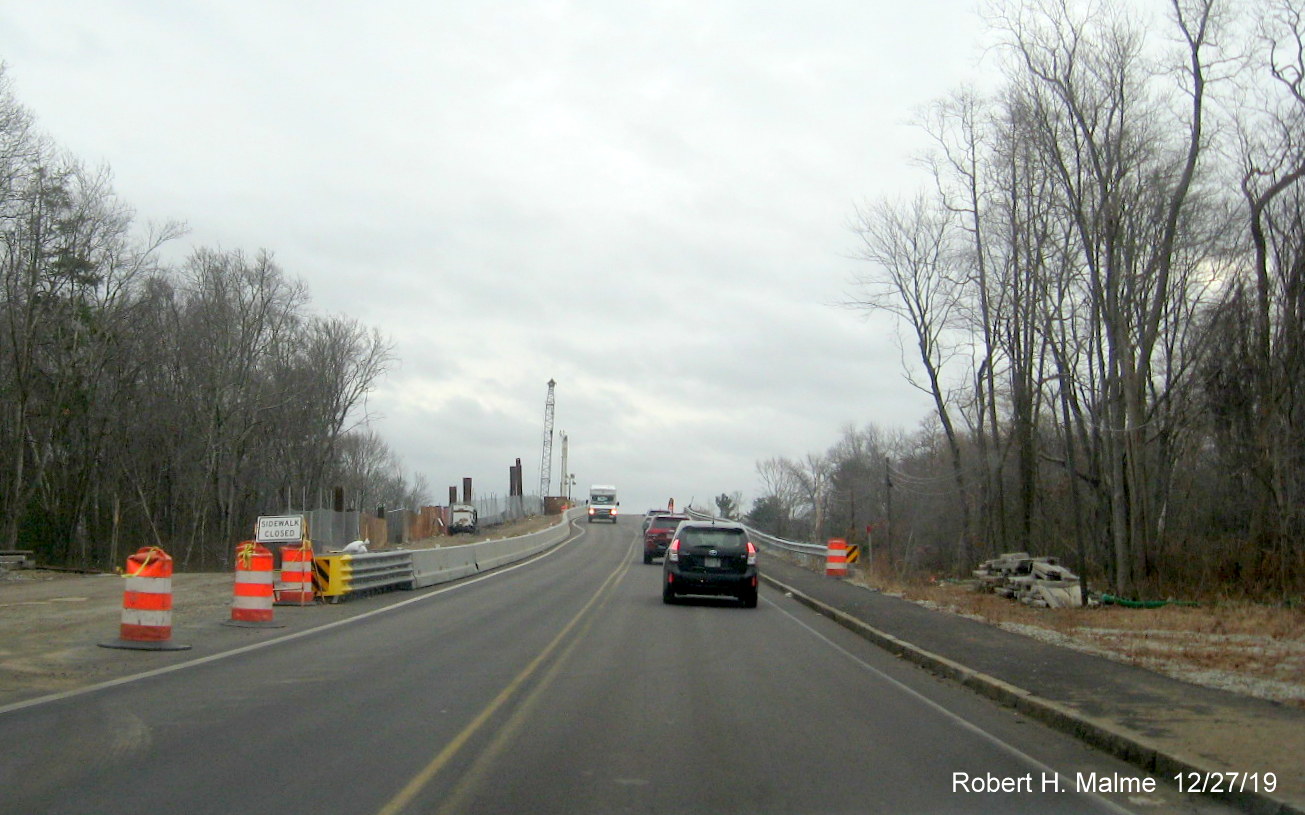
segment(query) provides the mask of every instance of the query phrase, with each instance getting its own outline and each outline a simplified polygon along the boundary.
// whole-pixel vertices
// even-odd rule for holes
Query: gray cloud
[[[89,162],[107,162],[142,220],[183,219],[193,232],[168,251],[177,258],[199,245],[272,250],[284,269],[308,282],[316,309],[353,315],[393,337],[402,362],[368,400],[379,431],[441,499],[444,486],[471,475],[485,492],[505,492],[509,464],[522,457],[528,489],[537,484],[546,381],[557,379],[556,429],[570,434],[570,467],[581,481],[623,485],[628,509],[739,490],[753,497],[756,460],[824,449],[847,422],[912,428],[929,406],[903,379],[890,325],[836,308],[856,267],[846,222],[855,201],[915,185],[908,161],[918,139],[906,125],[913,108],[974,76],[981,33],[968,0],[926,0],[905,5],[852,2],[677,2],[369,3],[214,2],[141,4],[109,0],[82,4],[11,4],[0,12],[0,50],[18,96],[59,143]]]

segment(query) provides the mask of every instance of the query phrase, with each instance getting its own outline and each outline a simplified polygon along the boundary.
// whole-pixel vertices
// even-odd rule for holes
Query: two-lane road
[[[491,813],[620,813],[1185,812],[1225,810],[1165,789],[1139,795],[1088,795],[1074,791],[1079,776],[1145,778],[1141,773],[904,664],[776,593],[765,589],[755,611],[719,599],[664,606],[659,591],[661,568],[642,564],[637,518],[613,526],[577,524],[574,539],[528,563],[426,592],[354,600],[380,610],[319,631],[282,638],[273,645],[91,692],[0,713],[0,812],[7,813]],[[995,785],[1010,791],[970,791]]]

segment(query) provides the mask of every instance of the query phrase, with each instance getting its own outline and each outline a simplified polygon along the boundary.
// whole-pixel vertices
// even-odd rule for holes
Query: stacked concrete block
[[[1034,557],[1025,552],[1012,552],[984,562],[973,572],[981,587],[995,593],[1033,606],[1054,608],[1078,606],[1082,604],[1082,590],[1080,578],[1058,562],[1055,557]]]

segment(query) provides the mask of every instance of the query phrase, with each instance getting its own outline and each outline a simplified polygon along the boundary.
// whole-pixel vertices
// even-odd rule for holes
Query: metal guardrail
[[[824,558],[827,551],[827,545],[787,540],[776,537],[760,531],[745,524],[741,524],[748,530],[751,539],[760,545],[810,556]],[[690,507],[685,512],[695,520],[717,520],[724,521],[729,519],[723,519],[706,512]],[[734,523],[742,523],[737,521],[730,521]]]
[[[413,570],[410,552],[402,551],[392,552],[372,552],[349,555],[352,570],[351,591],[356,592],[395,586],[411,586]]]
[[[397,550],[351,554],[331,553],[314,557],[314,582],[317,593],[329,602],[339,602],[348,595],[389,588],[416,589],[450,581],[515,562],[555,545],[566,538],[572,513],[564,513],[556,524],[544,530],[522,536],[426,550]]]

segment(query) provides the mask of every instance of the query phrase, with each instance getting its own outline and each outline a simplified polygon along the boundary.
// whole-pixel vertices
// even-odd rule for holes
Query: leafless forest
[[[848,415],[867,417],[822,452],[757,464],[765,488],[748,513],[754,524],[786,537],[869,539],[874,556],[891,569],[965,574],[981,558],[1012,549],[1057,555],[1099,587],[1128,595],[1182,594],[1288,599],[1305,592],[1305,23],[1300,0],[1155,0],[1153,20],[1114,0],[996,0],[986,13],[1002,78],[990,88],[964,88],[918,109],[925,183],[915,196],[868,200],[851,215],[864,271],[848,286],[848,309],[896,316],[907,377],[934,400],[932,414],[912,432],[875,425],[873,405],[848,405]],[[142,225],[112,190],[107,170],[87,167],[45,137],[0,75],[0,526],[0,548],[33,548],[44,563],[108,568],[142,543],[162,543],[187,568],[220,567],[254,514],[310,503],[339,484],[355,507],[424,503],[425,483],[409,483],[394,453],[365,426],[366,396],[393,361],[389,341],[353,318],[313,314],[305,286],[264,252],[200,248],[178,262],[163,258],[180,225]]]
[[[772,459],[757,465],[767,489],[750,510],[755,523],[779,534],[870,538],[875,557],[891,568],[966,574],[980,558],[1018,549],[1059,556],[1102,588],[1124,594],[1298,598],[1305,587],[1305,229],[1305,22],[1299,0],[1168,0],[1154,21],[1137,18],[1123,3],[1014,0],[987,9],[1002,79],[992,90],[963,89],[919,109],[926,184],[915,197],[867,201],[853,215],[864,271],[850,285],[849,308],[895,315],[909,379],[933,398],[933,415],[913,434],[850,426],[830,449],[796,460]]]
[[[390,343],[377,331],[347,317],[313,314],[305,285],[278,267],[269,254],[198,248],[180,263],[163,263],[160,249],[183,232],[179,225],[141,226],[111,188],[107,170],[88,168],[41,135],[32,115],[18,103],[0,72],[0,280],[0,498],[1,548],[35,549],[40,563],[109,569],[143,544],[161,544],[186,568],[216,567],[229,562],[233,542],[249,537],[255,515],[330,499],[337,485],[357,507],[420,505],[425,483],[408,483],[393,451],[365,427],[365,396],[392,361]]]

